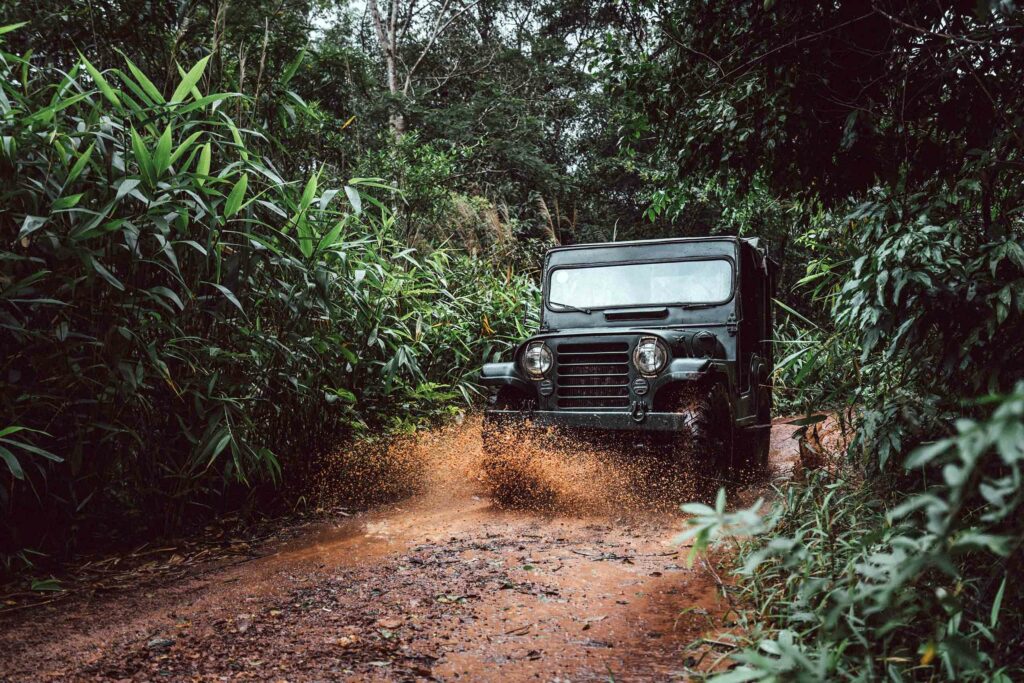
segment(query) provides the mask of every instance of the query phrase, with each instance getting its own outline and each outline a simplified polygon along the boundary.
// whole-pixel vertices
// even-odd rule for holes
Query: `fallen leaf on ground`
[[[166,650],[174,644],[174,640],[169,638],[164,638],[156,637],[147,642],[147,648],[151,650]]]

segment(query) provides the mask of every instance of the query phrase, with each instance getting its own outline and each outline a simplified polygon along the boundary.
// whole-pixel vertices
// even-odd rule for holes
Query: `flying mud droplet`
[[[675,512],[681,502],[709,498],[720,482],[706,463],[679,447],[645,438],[576,435],[547,430],[520,429],[488,432],[482,468],[496,502],[503,507],[520,507],[558,512],[614,515],[647,512]]]
[[[490,497],[498,507],[580,515],[625,515],[648,512],[676,512],[681,502],[712,499],[719,486],[727,483],[718,469],[682,447],[647,440],[615,439],[527,429],[506,430],[497,435],[484,430],[480,416],[469,416],[463,422],[388,441],[363,442],[331,454],[325,461],[314,494],[320,506],[344,505],[361,508],[416,497],[441,500],[472,493]],[[481,447],[486,438],[489,448]]]
[[[323,460],[313,492],[314,499],[322,506],[344,505],[361,508],[402,500],[415,495],[446,496],[477,489],[480,476],[480,419],[471,417],[459,424],[455,423],[439,428],[422,431],[413,435],[358,442],[332,453]]]

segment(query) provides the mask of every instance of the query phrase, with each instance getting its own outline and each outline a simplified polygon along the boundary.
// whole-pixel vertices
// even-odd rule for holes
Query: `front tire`
[[[502,508],[518,508],[527,497],[533,482],[523,475],[522,460],[528,456],[520,451],[527,428],[524,420],[517,418],[489,416],[485,414],[482,431],[482,468],[491,498]],[[509,410],[524,411],[530,407],[526,398],[511,390],[501,390],[495,398],[494,406],[495,410]]]
[[[735,455],[735,432],[733,410],[728,391],[724,384],[717,382],[706,388],[699,388],[694,392],[685,392],[678,410],[685,415],[689,433],[683,436],[686,442],[683,446],[698,462],[703,462],[722,470],[733,467]]]

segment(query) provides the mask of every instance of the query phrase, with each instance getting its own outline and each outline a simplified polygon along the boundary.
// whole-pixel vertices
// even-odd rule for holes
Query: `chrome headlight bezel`
[[[552,352],[548,346],[543,341],[536,341],[528,344],[521,357],[520,365],[524,373],[530,378],[535,380],[539,380],[545,377],[552,368],[554,357]]]
[[[645,337],[640,339],[633,352],[633,363],[639,373],[646,377],[653,377],[663,370],[668,363],[669,353],[667,346],[658,337]],[[654,362],[648,363],[649,358]],[[653,356],[647,355],[653,352]]]

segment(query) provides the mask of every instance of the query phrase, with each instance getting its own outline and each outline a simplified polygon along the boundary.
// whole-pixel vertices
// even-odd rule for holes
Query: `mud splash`
[[[483,457],[483,478],[500,505],[579,515],[642,515],[651,513],[670,514],[676,512],[680,501],[706,499],[723,482],[697,459],[644,440],[618,439],[612,443],[558,433],[526,431],[494,434],[491,446]]]
[[[680,501],[710,498],[720,485],[729,483],[695,457],[681,463],[676,452],[641,441],[604,442],[552,432],[522,431],[502,434],[486,456],[481,448],[481,417],[472,415],[460,423],[387,442],[364,443],[329,455],[313,497],[325,509],[342,504],[366,507],[416,497],[436,500],[472,492],[492,493],[501,507],[580,515],[616,515],[653,512],[670,513],[677,509]]]
[[[531,446],[533,473],[554,495],[541,496],[542,505],[504,509],[492,502],[482,464],[479,421],[465,422],[370,452],[338,454],[338,464],[362,462],[359,481],[322,480],[321,504],[340,505],[345,489],[361,491],[367,501],[390,500],[362,513],[338,510],[331,519],[301,532],[289,527],[258,549],[262,557],[242,564],[204,568],[169,585],[97,595],[22,613],[1,623],[0,680],[331,680],[642,681],[682,678],[724,666],[729,649],[716,644],[732,624],[713,561],[686,566],[686,552],[671,543],[681,524],[677,510],[687,478],[645,489],[647,477],[667,477],[659,468],[648,469],[641,451],[623,464],[620,453],[583,443],[554,448],[539,442]],[[773,461],[795,460],[795,442],[785,441],[783,427],[773,443]]]

